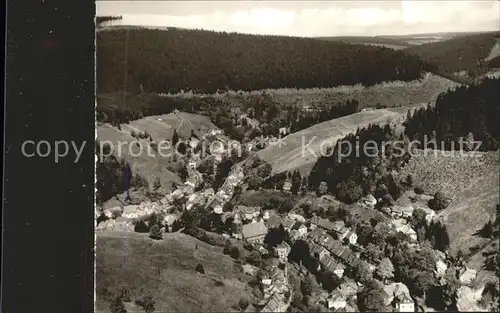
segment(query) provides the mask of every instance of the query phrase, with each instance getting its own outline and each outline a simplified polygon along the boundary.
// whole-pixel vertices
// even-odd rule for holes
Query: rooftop
[[[268,230],[267,228],[261,220],[260,222],[252,223],[244,225],[242,230],[243,236],[246,239],[264,235],[266,235]]]
[[[291,228],[296,222],[296,221],[291,219],[285,218],[284,220],[283,218],[282,224],[284,227],[285,228]]]
[[[333,230],[334,228],[334,224],[330,221],[326,219],[320,218],[318,216],[314,216],[311,220],[311,223],[328,230]]]

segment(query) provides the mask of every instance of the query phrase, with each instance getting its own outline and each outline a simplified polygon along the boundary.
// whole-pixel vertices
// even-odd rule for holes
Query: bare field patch
[[[113,232],[97,233],[96,288],[97,292],[96,307],[96,312],[108,312],[109,305],[102,297],[102,291],[105,287],[110,291],[123,287],[130,290],[132,300],[139,298],[147,294],[152,295],[156,303],[155,307],[156,311],[173,312],[222,312],[235,311],[233,306],[237,305],[240,298],[250,294],[247,281],[248,277],[234,268],[234,263],[229,257],[222,254],[222,248],[211,246],[181,233],[164,234],[164,240],[154,241],[145,234]],[[195,273],[195,267],[199,263],[204,266],[205,274]]]
[[[329,146],[334,145],[337,141],[350,133],[356,132],[357,128],[362,128],[366,127],[370,124],[384,124],[388,122],[398,124],[403,121],[409,108],[393,108],[389,109],[384,109],[360,112],[347,116],[317,124],[308,128],[289,135],[283,138],[284,145],[280,147],[277,145],[269,146],[257,153],[264,160],[272,165],[273,173],[277,173],[285,171],[291,171],[298,169],[302,175],[307,175],[312,169],[319,156],[322,149],[324,150]],[[307,149],[302,147],[308,147],[314,154]],[[422,105],[411,108],[422,107]]]
[[[397,81],[384,83],[369,87],[365,87],[361,85],[347,86],[341,86],[333,88],[287,89],[265,90],[274,100],[281,104],[288,105],[296,105],[309,106],[322,105],[330,103],[343,103],[349,100],[357,99],[360,108],[376,108],[377,102],[388,107],[410,106],[421,103],[435,102],[439,94],[453,87],[457,86],[457,83],[442,77],[428,73],[421,79],[408,82]]]
[[[446,209],[438,213],[437,217],[445,221],[451,242],[450,248],[453,252],[461,248],[465,253],[472,247],[483,244],[485,240],[475,235],[494,215],[496,205],[499,201],[499,193],[500,165],[498,152],[489,152],[485,153],[475,152],[475,156],[460,156],[458,151],[454,156],[444,156],[439,152],[435,155],[431,150],[424,156],[424,151],[420,150],[418,155],[413,156],[399,174],[399,180],[411,174],[414,182],[422,185],[426,193],[433,194],[438,191],[443,192],[453,200]]]

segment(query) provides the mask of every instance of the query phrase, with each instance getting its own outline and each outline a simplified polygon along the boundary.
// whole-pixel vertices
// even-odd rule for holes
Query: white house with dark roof
[[[283,261],[285,261],[286,260],[291,249],[291,248],[284,240],[281,244],[276,247],[277,255],[278,253],[278,258]]]
[[[346,235],[345,239],[352,245],[356,245],[358,237],[355,231],[353,230],[352,230]]]
[[[218,204],[214,205],[213,209],[214,213],[219,215],[223,213],[223,208],[221,204]]]
[[[295,225],[296,221],[291,219],[287,217],[286,217],[282,220],[282,224],[284,228],[286,231],[290,231],[294,225]]]
[[[437,276],[442,276],[446,271],[448,267],[447,266],[442,260],[438,260],[436,263],[436,272]]]
[[[375,197],[372,195],[370,194],[365,197],[360,200],[362,201],[360,201],[362,205],[368,208],[372,208],[373,209],[377,203],[377,201]]]
[[[343,264],[339,263],[338,263],[334,270],[333,271],[333,272],[337,277],[342,278],[344,274],[345,270],[345,266]]]
[[[283,186],[283,191],[288,191],[288,193],[291,189],[292,183],[289,181],[285,181],[284,185]]]
[[[290,231],[290,234],[293,239],[296,240],[300,238],[304,238],[307,234],[308,230],[304,223],[303,224],[298,222],[296,223],[295,223]]]
[[[385,301],[385,305],[388,306],[394,303],[396,307],[396,311],[401,312],[414,312],[415,310],[413,301],[410,295],[409,289],[405,284],[401,283],[392,283],[384,286],[384,290],[386,295]]]
[[[403,293],[400,297],[396,298],[396,310],[399,312],[415,312],[415,307],[414,302],[408,295],[404,294]]]
[[[293,213],[289,213],[288,216],[290,218],[299,222],[304,223],[306,222],[306,220],[303,215]]]

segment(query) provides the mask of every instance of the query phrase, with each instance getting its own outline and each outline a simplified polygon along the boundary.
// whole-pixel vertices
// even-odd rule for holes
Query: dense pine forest
[[[423,142],[425,134],[429,139],[437,139],[439,150],[441,141],[446,150],[450,149],[453,142],[458,144],[461,136],[466,140],[474,140],[483,142],[479,150],[484,151],[497,150],[500,146],[500,104],[499,100],[500,79],[487,79],[481,83],[467,87],[463,86],[439,95],[435,107],[430,106],[417,111],[406,121],[406,133],[410,139],[415,139]],[[455,143],[455,150],[460,147]]]
[[[477,34],[462,36],[448,40],[416,46],[405,50],[407,52],[418,56],[422,59],[436,66],[437,68],[437,73],[448,76],[464,70],[469,77],[475,77],[485,73],[490,68],[495,65],[485,60],[489,55],[494,45],[500,38],[500,32],[488,32],[490,33]]]
[[[354,134],[350,134],[341,139],[328,153],[318,159],[311,172],[308,181],[311,189],[317,190],[322,183],[326,183],[329,192],[333,193],[341,202],[353,203],[360,199],[364,194],[370,193],[379,198],[397,199],[405,187],[394,180],[391,174],[391,170],[398,170],[409,159],[408,148],[409,141],[404,136],[398,137],[387,123],[384,127],[373,125],[367,128],[360,129]],[[392,142],[397,139],[402,139],[391,146],[386,146],[384,152],[381,147],[383,142]],[[352,148],[352,153],[348,152],[348,142]],[[371,144],[365,145],[368,141],[374,141],[376,145]],[[358,142],[360,148],[357,153],[355,147]],[[363,151],[363,146],[367,146],[367,150]],[[397,149],[399,153],[393,153]]]
[[[354,84],[373,85],[381,82],[398,80],[409,81],[420,77],[426,66],[419,58],[387,48],[331,42],[307,38],[276,36],[263,36],[170,28],[166,30],[137,29],[106,31],[97,32],[97,87],[98,93],[121,91],[137,92],[141,90],[146,92],[169,93],[191,90],[202,93],[214,93],[220,90],[258,90],[270,88],[298,88],[329,87]],[[125,85],[125,64],[127,68],[127,81]]]
[[[308,179],[311,188],[317,190],[322,182],[325,182],[330,192],[336,195],[339,200],[349,203],[355,202],[365,193],[375,194],[377,198],[381,198],[388,193],[396,200],[404,186],[401,182],[394,181],[389,173],[393,170],[398,170],[410,159],[409,148],[410,141],[415,139],[424,142],[424,134],[429,140],[436,139],[438,149],[441,149],[441,141],[445,150],[452,149],[451,142],[458,143],[462,136],[464,144],[463,149],[474,149],[466,142],[477,141],[482,142],[479,150],[484,151],[498,150],[500,139],[500,104],[498,100],[500,85],[500,79],[486,79],[482,83],[466,87],[460,87],[440,95],[435,107],[429,106],[416,111],[412,116],[409,112],[409,118],[405,124],[405,132],[397,136],[389,125],[382,127],[375,125],[359,130],[354,134],[350,134],[341,139],[338,144],[332,147],[333,151],[318,159]],[[370,140],[375,142],[377,149],[369,150],[373,145],[364,145]],[[383,142],[392,142],[392,146],[386,146],[383,152],[381,148]],[[351,143],[352,153],[348,153],[347,143]],[[355,151],[356,143],[360,145],[359,153]],[[454,149],[458,150],[460,145],[456,144]],[[422,144],[417,148],[425,148]],[[362,149],[366,146],[367,150]]]

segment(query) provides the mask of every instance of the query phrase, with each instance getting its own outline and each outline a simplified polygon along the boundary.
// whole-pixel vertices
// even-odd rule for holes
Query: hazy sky
[[[269,34],[299,36],[327,36],[360,35],[360,36],[413,34],[419,33],[500,30],[500,6],[498,1],[397,1],[306,1],[165,1],[96,1],[96,12],[97,16],[110,15],[123,15],[123,24],[150,26],[172,26],[188,28],[198,28],[221,31],[261,34]]]

